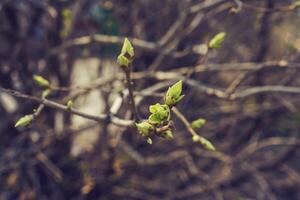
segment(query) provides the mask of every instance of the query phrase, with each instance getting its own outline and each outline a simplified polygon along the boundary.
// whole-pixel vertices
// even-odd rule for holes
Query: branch
[[[133,93],[133,89],[132,84],[130,68],[125,68],[124,70],[126,77],[127,89],[128,87],[130,102],[131,108],[134,115],[134,119],[137,121],[140,121],[140,116],[139,116],[137,107],[135,101]]]
[[[91,115],[72,108],[70,109],[66,106],[47,99],[43,99],[21,93],[17,91],[0,87],[0,91],[4,92],[16,97],[25,99],[37,102],[46,106],[56,109],[66,112],[83,117],[84,118],[99,122],[103,122],[108,120],[110,122],[115,125],[120,126],[127,127],[132,125],[134,121],[130,120],[126,120],[119,118],[115,116],[110,116],[105,114],[97,115]]]
[[[242,91],[234,93],[228,97],[232,100],[244,98],[246,98],[246,97],[261,93],[269,93],[274,92],[285,93],[289,93],[300,94],[300,87],[279,86],[278,86],[263,86],[259,87],[254,87],[242,90]]]
[[[186,127],[188,131],[192,136],[193,141],[197,143],[200,143],[205,149],[209,150],[214,151],[216,150],[214,146],[210,141],[205,138],[201,136],[193,129],[191,125],[185,117],[176,107],[172,107],[171,109],[175,115],[179,118]]]

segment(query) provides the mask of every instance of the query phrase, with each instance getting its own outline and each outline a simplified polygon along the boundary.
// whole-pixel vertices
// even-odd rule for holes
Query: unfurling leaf
[[[164,98],[165,103],[169,106],[173,106],[181,100],[184,96],[185,95],[181,95],[182,91],[182,80],[179,81],[172,86],[170,87],[169,88]]]
[[[36,84],[40,86],[41,87],[48,88],[50,86],[50,82],[46,79],[41,76],[37,75],[34,75],[33,78]]]
[[[148,117],[148,121],[152,124],[156,125],[161,123],[161,121],[158,115],[156,114],[152,114]]]
[[[214,151],[216,150],[213,144],[208,140],[198,135],[194,135],[192,138],[193,142],[201,144],[206,150]]]
[[[125,67],[129,67],[130,63],[131,63],[128,58],[123,55],[119,55],[117,59],[117,62],[120,66]]]
[[[121,51],[121,52],[118,57],[117,60],[118,64],[122,67],[129,67],[132,61],[133,61],[134,53],[134,49],[132,45],[128,39],[129,38],[125,38],[124,41]]]
[[[128,39],[127,36],[124,40],[123,47],[122,45],[121,55],[123,55],[127,57],[128,56],[130,57],[128,58],[133,58],[134,56],[134,49],[131,43]]]
[[[163,104],[163,105],[157,103],[154,105],[150,105],[149,110],[152,114],[150,115],[148,119],[151,124],[160,124],[169,119],[170,117],[170,111],[168,105]]]
[[[69,100],[67,103],[67,109],[71,110],[70,109],[73,107],[73,103],[74,104],[72,100]]]
[[[201,128],[204,124],[205,126],[206,120],[202,118],[198,118],[200,119],[194,120],[191,124],[192,128],[196,129]]]
[[[135,124],[139,133],[140,134],[144,137],[149,137],[151,135],[154,130],[154,129],[153,125],[146,121],[142,121],[144,122],[137,123]]]
[[[33,115],[26,115],[22,117],[16,122],[15,127],[24,127],[31,123],[33,119]]]
[[[209,48],[216,49],[221,47],[221,45],[225,38],[226,34],[225,32],[221,32],[219,33],[212,38],[209,43]]]

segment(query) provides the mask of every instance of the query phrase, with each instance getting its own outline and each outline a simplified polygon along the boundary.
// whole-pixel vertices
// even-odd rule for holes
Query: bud
[[[192,128],[196,129],[201,128],[204,124],[205,126],[206,120],[202,118],[198,118],[200,119],[194,120],[191,124]]]
[[[69,109],[70,110],[73,106],[73,101],[71,100],[70,99],[67,103],[67,109]]]
[[[127,36],[124,40],[123,46],[121,51],[121,55],[127,56],[128,54],[128,57],[133,58],[134,56],[134,49],[131,43],[128,39]]]
[[[169,120],[170,116],[170,111],[168,105],[162,104],[164,105],[162,105],[158,103],[154,105],[150,105],[149,108],[150,113],[152,113],[149,117],[148,119],[150,123],[155,124],[160,124],[167,120]]]
[[[127,58],[123,55],[119,55],[117,59],[117,62],[120,66],[125,67],[129,67],[129,66],[131,62],[127,59],[129,58]]]
[[[154,130],[154,129],[153,125],[146,121],[142,121],[144,122],[137,123],[135,124],[140,135],[141,134],[143,137],[147,137],[151,135]]]
[[[46,79],[41,76],[37,75],[34,75],[33,78],[36,84],[40,86],[40,87],[44,87],[46,88],[50,86],[50,82]]]
[[[49,89],[45,89],[47,90],[44,90],[42,94],[42,98],[46,98],[51,94],[51,90]]]
[[[147,141],[147,143],[151,145],[153,143],[151,138],[149,136],[146,141]]]
[[[31,122],[33,119],[33,115],[25,115],[16,122],[15,127],[24,127],[31,123]]]
[[[216,49],[221,47],[221,43],[224,41],[226,34],[225,32],[221,32],[219,33],[212,38],[209,43],[209,48]]]
[[[216,150],[213,144],[208,140],[198,135],[193,135],[192,139],[193,141],[193,142],[201,144],[206,150],[214,151]]]
[[[171,130],[166,130],[168,131],[165,131],[159,134],[160,137],[170,140],[174,138],[173,133]]]
[[[181,95],[182,91],[182,80],[179,81],[172,86],[170,87],[169,88],[164,98],[165,103],[169,106],[173,106],[181,100],[184,96],[185,95]]]
[[[121,51],[121,52],[117,59],[118,64],[123,67],[129,67],[132,61],[133,61],[134,53],[134,49],[132,45],[128,39],[129,38],[125,38],[124,41]]]

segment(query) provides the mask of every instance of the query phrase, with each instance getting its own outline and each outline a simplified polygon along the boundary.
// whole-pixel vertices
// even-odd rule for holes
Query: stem
[[[135,121],[140,121],[140,119],[136,105],[134,98],[133,91],[131,76],[131,73],[129,68],[125,68],[124,71],[126,76],[126,80],[127,86],[129,93],[130,102],[129,102],[131,106],[132,112],[133,112]]]
[[[35,112],[32,114],[33,118],[33,119],[37,118],[44,108],[46,106],[44,104],[40,104]]]
[[[93,120],[99,122],[105,122],[109,116],[105,114],[95,115],[87,114],[73,108],[71,109],[64,105],[44,98],[43,99],[39,98],[29,95],[24,94],[14,90],[2,88],[0,85],[0,92],[4,92],[16,97],[25,99],[37,102],[44,105],[45,106],[49,107],[66,112],[72,114],[80,116],[87,119]],[[131,120],[127,120],[119,118],[115,116],[110,116],[110,122],[115,125],[125,127],[132,126],[134,122]],[[40,106],[37,110],[38,115],[41,111],[43,106]]]
[[[199,136],[194,129],[193,129],[191,125],[185,117],[176,107],[172,107],[171,109],[173,112],[180,120],[186,127],[189,132],[192,136]]]
[[[185,117],[176,107],[172,107],[171,109],[175,115],[179,118],[186,127],[189,133],[194,137],[194,136],[198,138],[198,141],[195,142],[198,142],[206,149],[215,151],[216,150],[212,143],[208,140],[205,138],[201,136],[194,130],[189,122]],[[193,140],[195,143],[194,139]]]

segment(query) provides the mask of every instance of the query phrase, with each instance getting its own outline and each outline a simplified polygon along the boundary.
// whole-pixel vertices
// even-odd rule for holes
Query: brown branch
[[[20,92],[0,87],[0,91],[4,92],[16,97],[25,99],[37,102],[46,106],[56,109],[66,112],[83,117],[84,118],[99,122],[103,122],[107,120],[112,123],[119,126],[126,126],[124,127],[130,126],[133,124],[133,120],[126,120],[119,118],[115,116],[109,116],[104,114],[98,115],[91,115],[72,108],[70,109],[66,106],[47,99],[43,99],[21,93]]]
[[[173,112],[180,120],[186,127],[189,132],[192,136],[196,136],[198,135],[194,129],[193,129],[191,125],[185,117],[176,107],[172,107],[172,109],[171,109]]]
[[[251,96],[262,93],[270,93],[274,92],[283,93],[287,93],[300,94],[300,87],[281,86],[262,86],[260,87],[254,87],[242,90],[233,94],[229,96],[230,100],[245,98],[249,96]]]
[[[134,92],[133,90],[131,77],[131,73],[130,68],[125,68],[124,70],[126,78],[126,84],[128,89],[130,101],[131,108],[134,115],[135,122],[136,121],[140,121],[140,117],[138,111],[135,101],[133,93]]]

